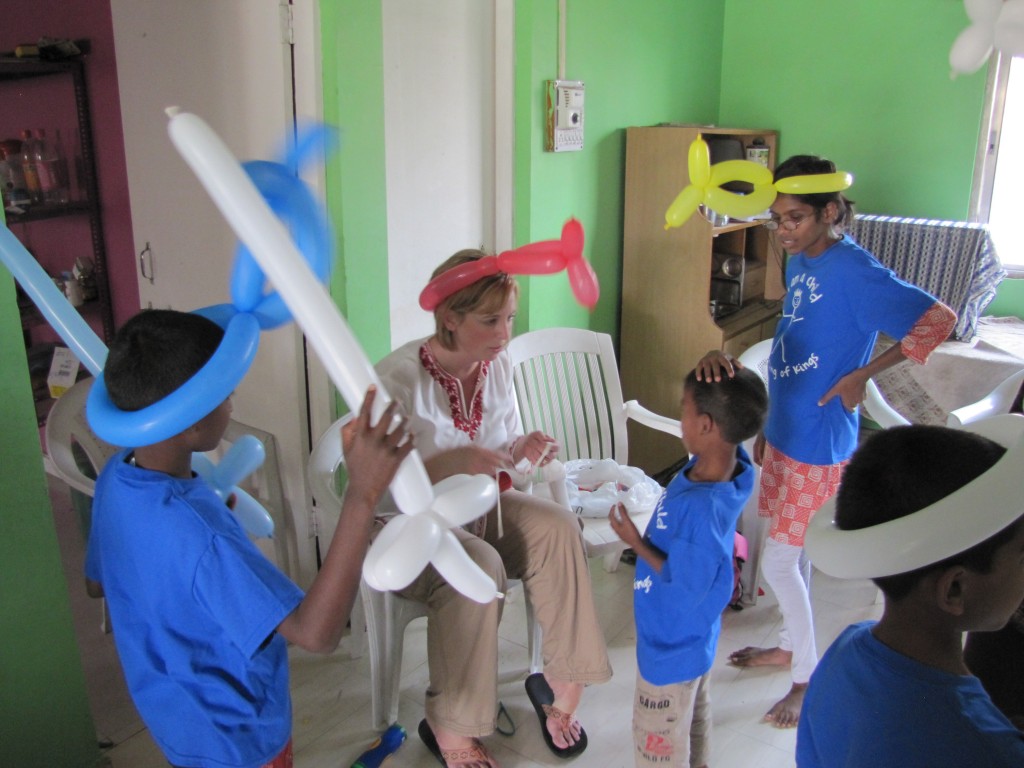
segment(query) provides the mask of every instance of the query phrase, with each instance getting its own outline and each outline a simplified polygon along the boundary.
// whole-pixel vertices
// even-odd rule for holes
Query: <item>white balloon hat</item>
[[[817,569],[837,578],[876,578],[908,572],[943,560],[983,542],[1011,524],[1024,513],[1024,500],[1021,493],[1021,477],[1024,472],[1024,416],[1008,414],[967,424],[964,429],[988,438],[1008,448],[1003,457],[987,471],[961,488],[931,505],[904,517],[862,529],[842,530],[835,525],[835,495],[821,507],[810,522],[805,539],[805,551]]]

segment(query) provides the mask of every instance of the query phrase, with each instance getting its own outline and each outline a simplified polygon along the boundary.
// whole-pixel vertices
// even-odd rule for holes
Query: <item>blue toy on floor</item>
[[[377,741],[352,764],[351,768],[377,768],[403,744],[407,737],[407,733],[402,725],[395,723],[388,728]]]

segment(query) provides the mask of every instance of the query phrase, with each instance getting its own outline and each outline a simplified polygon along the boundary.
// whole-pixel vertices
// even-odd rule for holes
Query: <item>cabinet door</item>
[[[230,227],[168,139],[166,107],[176,106],[203,117],[240,159],[273,157],[292,123],[292,47],[285,39],[279,0],[218,0],[214,2],[167,2],[163,0],[111,0],[135,250],[144,257],[145,273],[139,272],[141,306],[187,310],[228,301],[230,271],[237,242]],[[262,336],[256,361],[234,396],[234,419],[273,433],[278,440],[286,495],[294,515],[301,571],[310,574],[315,560],[306,532],[308,503],[302,462],[308,453],[306,431],[306,385],[301,336],[293,325]]]

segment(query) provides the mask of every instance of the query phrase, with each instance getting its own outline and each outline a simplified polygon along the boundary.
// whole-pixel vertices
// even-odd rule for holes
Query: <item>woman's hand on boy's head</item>
[[[736,370],[744,367],[739,360],[720,350],[711,350],[702,357],[695,366],[697,380],[706,382],[722,380],[723,375],[729,378],[733,377]]]
[[[376,387],[370,385],[358,416],[342,428],[342,442],[349,479],[346,494],[362,495],[371,505],[375,505],[390,483],[402,462],[414,447],[406,428],[407,420],[403,417],[392,430],[398,404],[392,402],[386,407],[376,425],[371,425],[372,407],[377,394]]]

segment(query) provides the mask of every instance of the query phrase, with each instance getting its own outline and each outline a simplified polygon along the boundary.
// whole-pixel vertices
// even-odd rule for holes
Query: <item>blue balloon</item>
[[[50,324],[85,367],[95,376],[102,370],[107,354],[107,348],[77,310],[57,287],[52,279],[6,226],[0,226],[0,259]]]
[[[298,175],[302,165],[314,162],[322,163],[328,152],[335,148],[338,142],[337,131],[321,124],[303,127],[299,130],[295,143],[284,151],[284,162],[252,161],[241,164],[273,212],[287,225],[297,247],[321,282],[326,283],[330,272],[333,249],[333,232],[329,220],[310,190]],[[263,295],[265,275],[245,244],[241,242],[237,248],[231,282],[232,303],[238,310],[256,314],[263,329],[275,328],[291,320],[291,312],[276,291]]]
[[[203,367],[185,383],[158,402],[137,411],[122,411],[113,404],[109,397],[102,374],[98,376],[90,391],[86,406],[86,416],[91,427],[100,438],[116,446],[139,447],[163,441],[183,431],[210,413],[228,398],[243,378],[256,354],[260,330],[258,320],[249,313],[237,313],[230,319],[219,347]]]
[[[294,142],[290,142],[280,154],[284,163],[297,176],[304,165],[324,164],[328,155],[332,154],[338,149],[340,142],[339,129],[320,123],[305,122],[298,125]]]
[[[326,282],[330,274],[332,243],[331,227],[324,213],[307,186],[284,165],[265,161],[248,161],[243,167],[274,213],[288,226],[297,247],[321,282]],[[291,320],[291,313],[276,291],[264,296],[262,292],[265,279],[264,273],[246,246],[240,243],[237,249],[231,280],[232,301],[239,311],[252,312],[259,317],[261,327],[265,329],[275,328]]]
[[[235,495],[235,503],[232,512],[246,531],[256,538],[270,538],[275,530],[272,518],[258,501],[236,485],[260,466],[265,461],[265,449],[262,443],[252,435],[244,435],[232,445],[216,466],[205,454],[193,454],[191,465],[193,470],[206,481],[218,496],[226,502],[231,495]]]

